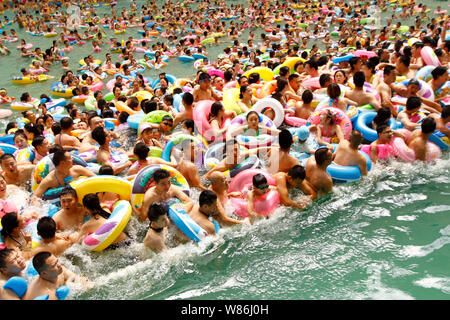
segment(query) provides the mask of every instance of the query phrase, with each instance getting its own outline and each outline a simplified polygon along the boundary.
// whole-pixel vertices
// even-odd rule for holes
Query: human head
[[[341,94],[341,90],[339,85],[336,83],[330,83],[327,87],[327,92],[328,96],[332,99],[338,99]]]
[[[362,88],[364,86],[365,80],[365,75],[362,71],[358,71],[357,73],[356,71],[353,77],[353,80],[355,87],[360,88]]]
[[[45,216],[40,218],[37,224],[37,232],[39,236],[44,239],[51,239],[55,236],[56,232],[56,224],[53,218],[51,217]]]
[[[57,258],[48,251],[42,251],[34,256],[32,262],[33,266],[38,273],[40,277],[47,280],[54,281],[63,271],[62,267]]]
[[[217,196],[213,191],[209,190],[204,190],[200,193],[199,200],[199,208],[202,212],[203,213],[208,215],[211,216],[215,215],[217,212]]]
[[[89,193],[84,196],[82,200],[83,204],[83,205],[88,213],[89,213],[93,216],[99,215],[104,218],[107,219],[109,218],[110,214],[101,207],[100,202],[100,201],[97,194],[93,193]]]
[[[19,251],[11,249],[6,248],[1,250],[0,251],[0,271],[4,276],[16,275],[20,274],[26,267],[26,262],[22,255]]]
[[[158,225],[163,227],[168,226],[169,222],[168,217],[168,209],[166,205],[153,202],[150,206],[148,210],[148,218],[151,223],[153,222]]]
[[[287,179],[289,183],[295,187],[299,187],[305,178],[306,176],[306,172],[304,167],[300,165],[294,165],[293,167],[289,169],[287,176]]]
[[[421,125],[421,129],[423,134],[429,134],[433,133],[436,129],[436,123],[434,118],[428,117],[424,119]]]
[[[316,160],[317,165],[322,166],[324,165],[325,167],[329,165],[331,163],[332,159],[332,152],[327,148],[322,148],[324,147],[317,149],[314,154],[315,162]]]
[[[73,164],[73,161],[70,153],[69,152],[64,150],[58,149],[53,153],[53,157],[52,161],[56,168],[61,167],[66,167],[71,168]]]
[[[36,150],[39,154],[43,155],[47,155],[49,150],[50,144],[48,140],[43,136],[38,136],[34,138],[32,142],[32,145]]]
[[[406,111],[414,112],[419,110],[421,105],[421,98],[417,96],[409,96],[406,103]]]
[[[363,137],[362,136],[361,132],[357,131],[358,130],[353,130],[350,135],[349,139],[350,145],[352,148],[357,149],[361,142]]]
[[[11,154],[5,154],[0,157],[0,162],[2,169],[3,170],[11,175],[18,175],[17,161],[16,161],[15,157]]]
[[[267,179],[263,174],[259,173],[253,176],[252,181],[253,187],[256,195],[262,195],[266,193],[268,191],[269,185],[267,181]]]
[[[105,129],[102,127],[96,127],[92,132],[92,138],[98,143],[102,146],[103,145],[108,142],[109,144],[108,136],[109,136]]]
[[[61,205],[64,211],[69,211],[72,209],[76,208],[78,200],[78,198],[76,190],[70,186],[65,186],[61,192],[60,195],[60,199]]]
[[[382,124],[378,126],[376,130],[378,135],[378,139],[382,141],[390,141],[393,135],[392,129],[386,124]]]
[[[170,174],[169,171],[162,169],[157,169],[153,174],[153,178],[157,187],[163,190],[164,192],[168,192],[170,190],[171,184]]]
[[[285,129],[283,129],[279,134],[279,141],[280,149],[284,150],[288,150],[291,146],[293,142],[293,138],[291,133],[289,130]]]
[[[434,81],[437,81],[444,82],[448,80],[448,68],[444,66],[439,66],[432,70],[431,74],[433,78]]]
[[[138,160],[145,160],[148,156],[149,150],[150,150],[145,143],[142,142],[138,142],[135,146],[133,150],[133,154],[137,156]]]

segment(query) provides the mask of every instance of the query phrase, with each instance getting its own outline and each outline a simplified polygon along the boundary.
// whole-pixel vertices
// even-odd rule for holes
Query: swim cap
[[[296,134],[300,141],[306,141],[308,139],[310,132],[308,127],[306,126],[301,126],[297,131],[296,129]]]

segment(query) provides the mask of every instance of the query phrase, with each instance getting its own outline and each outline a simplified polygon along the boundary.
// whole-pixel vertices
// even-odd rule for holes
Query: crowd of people
[[[434,134],[447,147],[450,136],[449,78],[450,42],[447,31],[450,20],[442,8],[432,12],[423,3],[380,0],[354,2],[334,1],[248,1],[244,4],[221,1],[166,1],[159,5],[151,0],[139,5],[134,1],[117,10],[115,2],[78,2],[70,1],[13,1],[13,8],[2,2],[4,10],[14,10],[14,19],[5,19],[0,52],[15,55],[17,50],[4,46],[21,38],[14,29],[37,35],[56,37],[49,49],[34,48],[21,39],[18,54],[26,65],[32,58],[32,65],[21,69],[22,76],[37,80],[50,70],[61,70],[61,75],[51,93],[64,92],[66,100],[61,106],[54,106],[56,98],[46,91],[35,100],[25,91],[17,100],[24,109],[20,121],[9,121],[2,138],[10,138],[13,153],[2,143],[0,150],[0,205],[2,248],[0,255],[1,299],[59,299],[58,289],[71,282],[81,283],[85,291],[93,287],[92,282],[62,266],[57,258],[73,245],[80,244],[107,223],[121,197],[119,192],[98,189],[81,197],[72,185],[74,181],[99,176],[117,176],[133,185],[145,168],[156,165],[140,205],[132,207],[133,217],[148,227],[142,246],[157,253],[167,250],[169,233],[181,244],[193,240],[169,219],[171,204],[175,198],[193,222],[209,235],[215,235],[221,227],[248,224],[270,217],[271,211],[261,215],[258,201],[276,193],[280,205],[305,210],[315,199],[332,191],[337,179],[329,171],[329,166],[355,167],[360,176],[366,176],[372,163],[398,158],[403,162],[402,152],[412,155],[412,160],[431,161],[441,154],[431,157],[430,139]],[[165,73],[163,67],[180,57],[192,57],[198,71],[193,78]],[[68,67],[71,52],[90,44],[93,52],[105,51],[103,62],[87,54],[76,71]],[[174,183],[173,169],[181,174],[190,187],[200,191],[196,202]],[[137,241],[124,228],[106,250],[124,248]],[[374,114],[366,126],[376,134],[371,138],[355,128],[357,118],[368,112]],[[51,215],[37,210],[46,204],[48,191],[57,190],[57,208]],[[247,170],[254,170],[243,190],[230,189],[233,180]],[[15,203],[9,196],[18,190],[32,192],[28,204]],[[30,279],[24,291],[5,284],[18,277]],[[211,59],[206,48],[226,44],[222,54]],[[220,143],[213,165],[205,165],[206,154]],[[151,82],[143,75],[146,69],[160,69],[158,79]],[[182,141],[164,159],[160,154],[180,136]],[[244,201],[243,215],[233,213],[233,199]],[[43,177],[35,178],[46,158],[52,164]],[[93,166],[76,162],[76,156],[89,155]],[[391,9],[395,12],[383,24],[379,13]],[[40,240],[36,246],[29,227],[33,222]],[[137,34],[119,41],[124,30],[138,30]],[[111,14],[97,15],[98,6],[109,6]],[[37,275],[31,279],[26,271],[31,264]],[[115,36],[108,39],[103,28],[114,30]],[[130,120],[140,116],[137,128],[132,128]],[[406,27],[401,23],[410,17],[414,22]],[[245,42],[241,31],[249,29],[249,35]],[[401,142],[405,150],[397,150]]]

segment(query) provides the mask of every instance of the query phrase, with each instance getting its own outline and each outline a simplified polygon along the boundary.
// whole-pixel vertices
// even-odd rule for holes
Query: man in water
[[[32,300],[38,296],[49,295],[48,300],[57,300],[56,289],[70,282],[81,282],[84,288],[89,288],[93,285],[86,279],[76,275],[61,265],[57,258],[48,251],[44,251],[35,255],[32,260],[33,266],[40,275],[32,281],[24,298],[26,300]]]
[[[80,147],[79,148],[79,153],[80,153],[95,149],[97,145],[97,143],[92,137],[92,131],[96,128],[100,126],[104,128],[105,128],[105,124],[103,119],[100,117],[96,115],[95,115],[88,118],[88,123],[90,131],[83,139]],[[113,131],[109,132],[111,136],[111,138],[117,139],[118,135]]]
[[[419,112],[421,108],[421,98],[416,96],[412,96],[407,99],[406,106],[398,115],[397,120],[401,122],[405,128],[409,130],[413,130],[419,127],[420,125],[418,122],[422,119]]]
[[[362,140],[362,135],[359,131],[353,130],[348,140],[344,139],[340,140],[339,144],[334,154],[334,163],[343,166],[357,166],[360,170],[362,176],[367,175],[367,161],[365,156],[361,154],[358,150],[360,144]]]
[[[289,154],[293,141],[292,133],[287,129],[283,129],[279,135],[279,147],[272,147],[270,150],[270,156],[268,164],[268,172],[272,174],[279,172],[287,172],[295,165],[299,165],[298,159],[294,157]]]
[[[20,299],[15,292],[9,289],[3,288],[4,284],[12,277],[22,277],[24,276],[23,272],[26,267],[26,262],[19,250],[8,249],[6,248],[0,250],[0,300],[15,300]]]
[[[298,204],[291,200],[289,196],[289,190],[296,188],[298,188],[306,194],[310,196],[310,200],[313,200],[317,198],[317,195],[314,189],[306,179],[306,173],[304,167],[300,165],[295,165],[291,167],[287,173],[283,172],[279,172],[272,176],[275,178],[277,184],[277,188],[280,194],[281,202],[284,206],[289,206],[297,208],[302,210],[306,208],[306,206],[309,201],[303,202]]]
[[[200,193],[199,199],[199,203],[193,207],[189,214],[194,221],[210,235],[216,235],[216,222],[212,219],[215,219],[223,209],[217,196],[213,191],[209,190],[205,190]],[[223,212],[220,214],[225,215],[225,213]]]
[[[30,179],[35,166],[34,164],[28,164],[30,163],[18,165],[16,160],[14,156],[10,154],[5,154],[0,157],[0,164],[3,171],[3,176],[8,184],[12,184],[18,186],[22,186],[27,183]]]
[[[36,202],[37,198],[42,198],[43,195],[48,189],[62,187],[67,185],[74,180],[82,176],[90,177],[96,175],[88,169],[82,166],[78,165],[73,165],[73,161],[70,152],[59,149],[54,152],[52,161],[55,166],[55,170],[51,171],[41,182],[33,194],[32,198],[32,202]]]
[[[157,203],[152,203],[148,211],[147,215],[150,222],[149,230],[148,230],[144,240],[144,246],[155,252],[161,252],[167,250],[166,244],[165,244],[167,236],[168,231],[168,227],[170,223],[168,216],[168,207],[164,205]]]
[[[377,110],[381,108],[381,106],[377,100],[376,101],[375,95],[371,93],[365,92],[364,87],[365,80],[365,75],[362,71],[358,71],[354,73],[353,79],[355,87],[353,90],[347,90],[345,93],[345,97],[353,101],[357,102],[358,106],[361,106],[369,104],[373,106]]]
[[[220,101],[221,97],[216,94],[213,89],[211,85],[211,78],[209,74],[205,72],[201,72],[198,77],[198,81],[199,85],[196,85],[193,91],[194,101],[195,102],[197,102],[201,100],[207,100]]]
[[[381,107],[387,107],[391,110],[391,114],[395,117],[398,115],[397,111],[394,107],[391,101],[392,95],[392,91],[390,85],[396,81],[396,71],[394,66],[388,65],[383,69],[383,79],[379,83],[376,89],[379,93],[381,101]]]
[[[78,240],[78,234],[73,232],[70,236],[66,235],[56,234],[56,230],[57,230],[55,221],[51,217],[45,216],[40,218],[37,224],[37,232],[42,240],[37,248],[33,250],[32,254],[35,255],[40,252],[47,251],[56,256],[62,255],[61,254],[74,243]]]
[[[436,130],[447,136],[450,140],[450,129],[445,125],[450,122],[450,105],[446,105],[442,110],[442,112],[440,116],[437,114],[432,114],[428,115],[435,120],[436,124]]]
[[[411,135],[406,141],[409,148],[415,151],[416,159],[420,160],[425,161],[427,154],[427,150],[426,145],[431,134],[435,131],[436,127],[436,123],[434,118],[429,117],[424,119],[421,125],[421,130],[414,130]]]
[[[78,199],[77,195],[76,190],[69,186],[66,186],[62,191],[60,195],[60,200],[62,209],[57,212],[53,217],[56,224],[57,230],[62,231],[69,230],[79,230],[83,223],[84,215],[84,208],[78,205]]]
[[[327,148],[322,147],[315,151],[314,157],[309,157],[306,163],[306,176],[307,180],[317,193],[318,195],[322,194],[326,194],[332,190],[333,182],[331,177],[327,174],[326,169],[331,163],[333,155],[331,150]]]
[[[156,202],[160,203],[165,202],[171,199],[176,198],[183,202],[186,212],[189,212],[192,208],[194,204],[190,198],[178,187],[171,184],[171,179],[170,174],[167,170],[161,169],[157,169],[153,174],[153,178],[155,182],[155,186],[151,187],[145,192],[143,201],[142,206],[138,211],[140,211],[140,215],[141,221],[146,221],[149,208],[152,203]]]

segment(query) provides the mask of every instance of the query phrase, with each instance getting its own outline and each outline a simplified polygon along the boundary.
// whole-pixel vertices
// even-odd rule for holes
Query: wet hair
[[[76,200],[78,197],[77,193],[75,189],[69,185],[66,185],[62,190],[60,194],[60,199],[63,196],[68,194],[73,196]]]
[[[51,217],[45,216],[40,218],[37,224],[37,230],[39,235],[44,239],[49,239],[54,237],[56,232],[56,224],[53,218]]]
[[[377,127],[380,125],[387,123],[391,117],[391,110],[387,107],[383,107],[379,109],[373,120]]]
[[[353,79],[355,86],[360,88],[364,86],[365,80],[365,74],[361,71],[359,71],[354,74]]]
[[[33,142],[32,140],[32,145],[35,149],[36,148],[41,145],[46,138],[43,136],[42,135],[34,137]]]
[[[307,104],[311,103],[313,99],[313,95],[312,91],[307,89],[308,90],[305,90],[302,94],[302,99],[303,103]]]
[[[219,111],[223,108],[223,106],[221,102],[214,102],[211,107],[210,116],[209,115],[210,119],[213,115],[214,117],[218,115]]]
[[[0,163],[4,162],[3,161],[8,159],[11,158],[15,160],[16,160],[13,154],[3,154],[0,158]]]
[[[25,130],[29,132],[34,134],[34,136],[38,136],[42,134],[43,132],[42,127],[39,126],[31,122],[25,124],[24,129]]]
[[[55,136],[59,134],[62,130],[60,123],[56,122],[55,121],[52,125],[51,129],[53,133]]]
[[[105,130],[103,127],[99,126],[94,129],[91,134],[93,139],[98,143],[101,145],[105,144],[107,135],[106,136]]]
[[[322,88],[324,88],[328,82],[332,81],[330,74],[326,73],[322,74],[321,74],[319,78],[319,83]]]
[[[141,142],[138,142],[134,147],[133,152],[139,159],[140,160],[145,160],[148,156],[149,150],[150,150],[145,143]]]
[[[63,149],[58,149],[60,150],[56,150],[53,155],[52,161],[56,168],[60,163],[66,159],[65,153],[67,152]]]
[[[33,258],[32,261],[33,266],[38,273],[41,274],[42,271],[45,271],[47,265],[46,264],[46,260],[52,255],[51,253],[47,251],[37,253]]]
[[[417,96],[411,96],[407,99],[406,106],[406,110],[412,110],[420,107],[421,105],[421,98]]]
[[[19,227],[18,214],[14,212],[9,212],[11,213],[6,213],[1,219],[2,228],[1,232],[0,232],[3,239],[10,236],[10,235],[14,228]]]
[[[265,184],[267,184],[267,179],[263,174],[259,173],[257,174],[255,174],[252,179],[253,186],[257,187],[258,186]]]
[[[148,218],[150,221],[150,222],[158,220],[159,217],[163,215],[168,215],[168,207],[165,205],[161,203],[157,203],[155,202],[151,204],[148,210]]]
[[[361,132],[356,130],[353,130],[349,138],[350,145],[355,148],[359,146],[361,142],[363,137],[362,136]]]
[[[279,134],[279,145],[281,149],[286,150],[291,146],[293,142],[293,138],[291,133],[289,130],[285,129],[283,129]]]
[[[84,196],[82,201],[84,206],[88,209],[92,211],[92,215],[99,215],[106,219],[108,219],[110,215],[110,214],[101,207],[99,199],[97,194],[93,193],[89,193]]]
[[[164,169],[157,169],[153,174],[153,178],[156,184],[160,182],[162,180],[170,177],[170,172]]]
[[[192,93],[187,92],[183,94],[182,99],[183,103],[189,106],[193,104],[194,102],[194,95],[193,97]]]
[[[121,124],[126,123],[129,116],[129,114],[127,112],[123,111],[119,114],[118,119]]]
[[[60,120],[60,125],[62,130],[66,130],[70,128],[73,124],[73,119],[69,117],[65,117]]]
[[[446,105],[446,106],[442,108],[441,117],[443,119],[448,118],[450,115],[450,105]]]
[[[217,196],[213,191],[209,190],[204,190],[200,193],[199,200],[199,204],[201,208],[203,205],[207,205],[209,206],[217,200]]]
[[[421,129],[424,134],[432,133],[435,131],[436,127],[436,123],[434,118],[428,117],[424,119],[421,125]]]
[[[102,165],[99,170],[99,175],[114,175],[114,170],[111,166],[107,165]]]
[[[340,94],[341,94],[341,90],[339,85],[335,83],[332,83],[327,86],[327,92],[328,96],[332,99],[336,99],[339,98]]]
[[[6,248],[1,250],[0,251],[0,268],[6,268],[6,261],[10,254],[14,252],[14,251],[15,250]]]
[[[13,121],[14,122],[9,122],[6,127],[5,129],[5,133],[8,134],[9,130],[13,128],[17,128],[16,127],[17,122]]]
[[[410,65],[411,59],[411,57],[406,55],[402,55],[399,57],[399,61],[405,65],[407,67],[411,66]]]
[[[260,79],[260,77],[259,73],[251,73],[248,78],[248,83],[251,84],[257,83]]]
[[[441,76],[447,72],[448,72],[448,68],[444,66],[438,66],[432,70],[431,74],[434,80],[435,80],[440,76]]]
[[[290,71],[289,68],[290,67],[284,66],[279,69],[279,74],[280,76],[284,76],[288,75]]]
[[[192,130],[193,133],[195,130],[195,124],[193,120],[191,119],[185,119],[183,122],[183,123],[186,127],[187,128]]]
[[[297,180],[297,179],[304,180],[306,176],[306,172],[304,167],[300,165],[294,165],[293,167],[289,169],[288,174],[292,179]]]
[[[383,72],[384,76],[388,76],[392,71],[396,69],[394,66],[390,65],[386,65],[384,68]]]
[[[378,136],[381,135],[382,132],[387,128],[389,128],[389,125],[385,124],[380,124],[382,125],[377,126],[376,133],[377,131]]]
[[[328,158],[328,149],[326,148],[320,148],[316,150],[314,154],[315,160],[318,165],[322,165]]]

